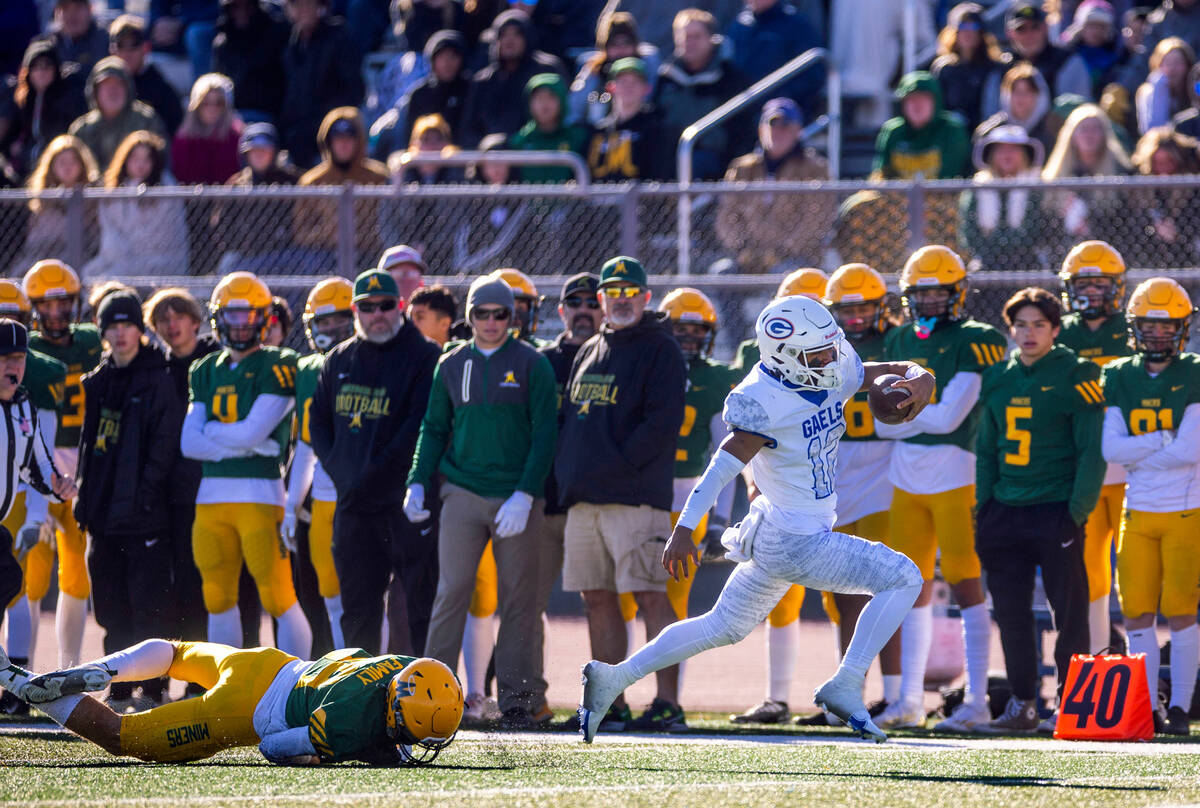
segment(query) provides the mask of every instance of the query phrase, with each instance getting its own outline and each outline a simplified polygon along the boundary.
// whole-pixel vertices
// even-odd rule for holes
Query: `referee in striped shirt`
[[[27,332],[24,326],[11,319],[0,317],[0,446],[0,521],[7,517],[13,503],[19,482],[23,479],[39,492],[63,501],[73,498],[77,493],[74,481],[58,474],[53,464],[51,453],[38,429],[37,414],[21,384],[24,376],[27,347]],[[0,604],[7,604],[20,591],[22,574],[18,559],[13,555],[13,536],[0,524]],[[33,542],[22,542],[23,551],[32,546]],[[4,613],[0,609],[0,622]]]

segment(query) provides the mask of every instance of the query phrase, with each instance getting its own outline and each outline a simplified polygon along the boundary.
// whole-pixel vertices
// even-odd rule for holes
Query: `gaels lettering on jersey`
[[[824,431],[843,422],[843,405],[842,401],[836,401],[832,407],[823,408],[804,422],[802,429],[804,438],[811,438]]]

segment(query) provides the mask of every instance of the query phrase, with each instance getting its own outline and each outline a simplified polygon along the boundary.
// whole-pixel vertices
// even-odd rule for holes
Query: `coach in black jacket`
[[[660,559],[670,532],[676,440],[684,415],[687,367],[664,314],[645,311],[650,298],[645,270],[635,258],[617,257],[604,264],[598,292],[606,318],[599,333],[584,343],[576,356],[565,394],[563,421],[555,469],[562,503],[568,506],[563,569],[563,590],[581,592],[587,612],[593,653],[600,661],[615,663],[625,658],[625,634],[617,594],[632,591],[651,638],[675,619],[665,593],[667,576]],[[677,695],[678,668],[668,668],[658,674],[658,696],[646,718],[662,717],[681,722]],[[625,722],[630,717],[622,696],[613,705],[610,722]],[[646,729],[665,729],[657,724]]]
[[[97,622],[105,629],[104,648],[109,653],[173,631],[176,617],[172,604],[172,557],[170,537],[169,479],[176,466],[184,408],[176,393],[165,355],[146,341],[140,303],[132,293],[117,292],[106,297],[99,309],[98,321],[107,349],[98,366],[83,378],[85,406],[77,475],[79,493],[74,512],[81,529],[92,535],[87,555]],[[158,701],[163,689],[158,681],[143,685],[143,695]],[[112,698],[129,699],[134,683],[127,683]]]
[[[416,527],[403,516],[404,482],[411,464],[440,349],[402,315],[396,281],[384,270],[368,270],[357,277],[354,288],[356,336],[327,353],[310,408],[310,427],[313,449],[337,488],[338,504],[334,522],[333,555],[342,590],[344,638],[347,646],[379,652],[384,593],[392,570],[403,580],[414,655],[422,654],[438,580],[436,516]],[[436,492],[426,500],[436,504]]]

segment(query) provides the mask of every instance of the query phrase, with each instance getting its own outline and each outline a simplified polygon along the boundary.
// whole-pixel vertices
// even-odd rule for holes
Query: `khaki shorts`
[[[564,591],[604,590],[618,592],[665,592],[668,575],[661,562],[663,551],[671,533],[670,512],[645,506],[579,503],[569,508],[565,530],[563,574]]]

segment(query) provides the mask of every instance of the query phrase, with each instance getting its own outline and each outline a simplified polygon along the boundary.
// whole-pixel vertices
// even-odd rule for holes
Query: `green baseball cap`
[[[646,288],[648,284],[646,271],[642,265],[637,259],[626,256],[618,256],[605,263],[601,269],[599,287],[622,282]]]
[[[608,79],[614,79],[620,74],[624,72],[637,72],[644,80],[648,75],[648,69],[644,60],[635,56],[621,58],[615,61],[610,68],[608,74]]]
[[[400,296],[397,284],[391,275],[386,271],[378,269],[368,269],[359,274],[355,280],[353,291],[353,302],[372,296],[380,295],[398,298]]]

